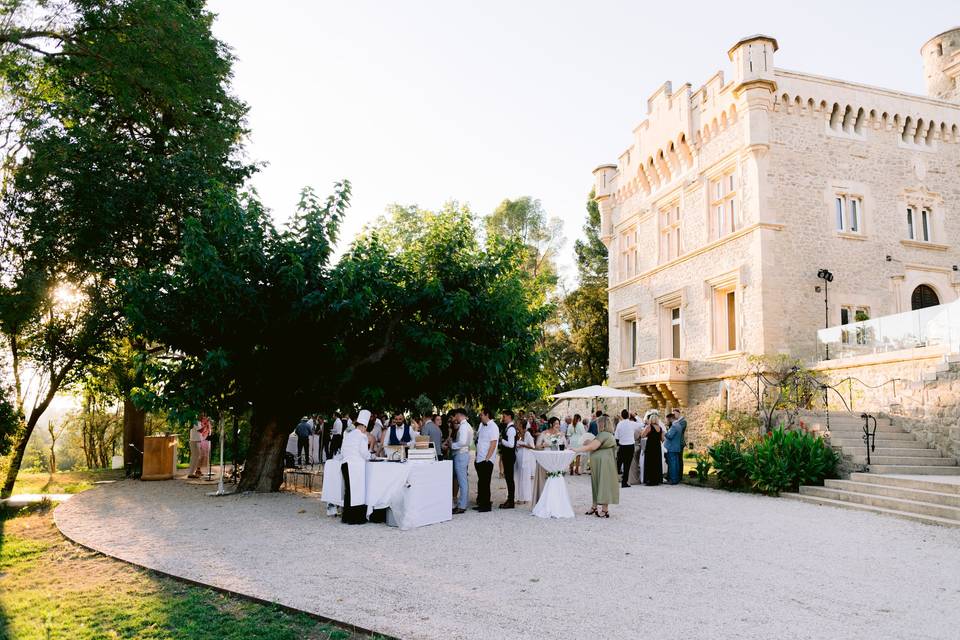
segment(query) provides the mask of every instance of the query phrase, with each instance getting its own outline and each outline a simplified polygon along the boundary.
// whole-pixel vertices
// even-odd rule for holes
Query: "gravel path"
[[[349,527],[322,516],[318,497],[287,493],[210,498],[210,487],[177,481],[147,483],[124,481],[86,491],[56,509],[55,520],[63,533],[81,544],[139,565],[309,611],[402,638],[550,638],[735,638],[956,639],[960,625],[960,531],[798,502],[682,486],[626,489],[610,520],[583,517],[590,499],[589,475],[568,479],[577,518],[571,522],[533,518],[527,509],[481,514],[472,511],[450,522],[405,532],[379,525]]]

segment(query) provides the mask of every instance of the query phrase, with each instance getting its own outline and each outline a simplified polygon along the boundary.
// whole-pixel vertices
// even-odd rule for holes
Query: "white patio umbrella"
[[[642,398],[649,397],[644,394],[634,392],[626,390],[600,385],[593,385],[586,387],[551,395],[553,399],[588,399],[611,398]]]
[[[550,397],[560,400],[585,399],[593,399],[595,408],[598,400],[602,398],[624,398],[628,399],[627,407],[629,407],[629,398],[644,398],[648,397],[647,395],[617,388],[600,385],[594,385],[552,395]]]

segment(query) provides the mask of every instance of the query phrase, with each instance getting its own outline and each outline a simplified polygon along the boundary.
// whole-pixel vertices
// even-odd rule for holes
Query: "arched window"
[[[921,284],[914,289],[911,298],[911,306],[913,310],[916,310],[938,305],[940,304],[939,299],[935,291],[929,285]]]

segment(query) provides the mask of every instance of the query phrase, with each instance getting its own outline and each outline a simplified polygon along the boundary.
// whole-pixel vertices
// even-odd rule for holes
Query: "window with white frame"
[[[709,182],[710,220],[710,232],[713,239],[720,238],[733,232],[739,227],[735,182],[735,171],[731,169]]]
[[[924,242],[933,242],[933,222],[932,213],[929,208],[923,207],[908,206],[906,211],[907,231],[907,239]]]
[[[639,342],[639,325],[636,316],[622,318],[621,359],[621,369],[632,368],[638,364]]]
[[[634,227],[620,233],[620,272],[621,280],[629,279],[638,273],[637,231]]]
[[[837,194],[834,199],[834,222],[836,231],[841,232],[858,234],[862,233],[863,200],[861,196],[846,194]]]
[[[660,358],[682,358],[683,349],[682,328],[683,319],[680,305],[680,299],[675,299],[660,305]]]
[[[681,229],[681,211],[678,202],[660,210],[660,263],[667,262],[680,256],[683,251]]]
[[[738,316],[739,298],[735,284],[731,284],[723,286],[717,286],[712,289],[713,323],[713,353],[726,353],[738,350],[739,331],[738,326]]]

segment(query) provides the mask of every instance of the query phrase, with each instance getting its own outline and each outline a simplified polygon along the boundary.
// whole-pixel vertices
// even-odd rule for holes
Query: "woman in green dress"
[[[593,493],[593,508],[585,515],[595,515],[602,518],[609,518],[609,504],[619,504],[619,482],[615,460],[616,441],[613,435],[613,426],[607,416],[597,418],[599,432],[598,436],[584,445],[571,450],[580,453],[590,452],[592,495]]]

